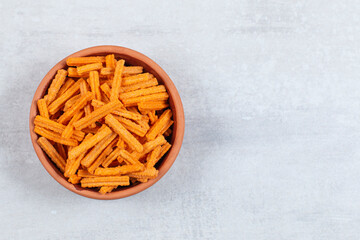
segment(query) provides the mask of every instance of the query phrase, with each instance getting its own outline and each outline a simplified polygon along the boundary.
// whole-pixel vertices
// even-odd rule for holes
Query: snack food
[[[164,85],[159,84],[158,80],[151,74],[143,71],[143,66],[127,66],[125,60],[116,58],[114,54],[103,56],[67,58],[67,68],[58,70],[44,97],[37,101],[39,113],[34,120],[34,132],[39,135],[38,144],[64,175],[71,184],[79,184],[84,188],[94,188],[103,195],[123,186],[142,183],[158,176],[157,164],[171,147],[169,141],[173,122],[168,100],[169,96]],[[165,135],[170,136],[166,140]]]

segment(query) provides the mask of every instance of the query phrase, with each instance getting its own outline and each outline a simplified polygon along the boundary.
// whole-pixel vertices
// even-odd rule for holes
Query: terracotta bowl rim
[[[57,63],[45,76],[41,81],[35,92],[30,108],[29,127],[31,140],[35,151],[41,163],[48,173],[62,186],[75,193],[88,198],[103,200],[107,200],[118,199],[130,196],[136,194],[145,190],[153,185],[163,177],[172,166],[180,150],[183,140],[185,128],[185,120],[183,107],[180,96],[173,82],[163,69],[151,59],[143,54],[131,49],[119,46],[109,45],[103,45],[86,48],[76,52],[66,57]],[[65,62],[68,57],[75,57],[95,55],[103,55],[108,53],[112,53],[125,56],[131,59],[134,59],[143,63],[143,66],[147,65],[155,74],[159,76],[159,81],[163,83],[166,87],[169,95],[172,102],[171,107],[174,114],[173,118],[174,122],[173,129],[174,134],[172,147],[163,160],[159,168],[159,173],[157,178],[148,181],[148,182],[139,184],[103,195],[93,190],[81,188],[80,186],[69,183],[46,155],[37,143],[38,135],[33,131],[34,127],[33,121],[37,113],[37,107],[36,103],[38,99],[42,97],[46,90],[45,89],[54,76],[57,70],[65,66]]]

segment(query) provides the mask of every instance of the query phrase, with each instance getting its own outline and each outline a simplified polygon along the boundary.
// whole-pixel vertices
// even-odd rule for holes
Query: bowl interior
[[[30,116],[30,132],[31,138],[35,151],[44,167],[55,180],[68,189],[83,196],[96,199],[116,199],[126,197],[142,191],[151,186],[161,178],[169,169],[175,160],[180,150],[184,133],[184,113],[180,97],[173,83],[164,70],[149,58],[142,54],[133,50],[116,46],[98,46],[79,51],[63,59],[51,69],[38,86],[31,105]],[[66,60],[69,57],[102,56],[115,53],[115,57],[125,59],[126,65],[137,66],[143,66],[144,72],[148,72],[154,75],[157,79],[159,83],[165,85],[169,96],[169,103],[173,113],[173,119],[174,123],[171,130],[173,130],[170,141],[172,147],[169,151],[155,166],[159,171],[158,177],[154,179],[150,180],[146,183],[140,183],[127,187],[122,187],[110,193],[103,195],[92,189],[87,189],[83,188],[79,185],[74,185],[68,182],[63,175],[42,150],[36,141],[39,137],[33,132],[34,126],[33,121],[38,112],[36,104],[37,100],[43,97],[56,73],[59,69],[67,67]]]

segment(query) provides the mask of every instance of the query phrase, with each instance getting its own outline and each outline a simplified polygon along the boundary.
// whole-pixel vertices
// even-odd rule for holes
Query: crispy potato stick
[[[161,159],[171,147],[171,144],[167,142],[161,147],[161,153],[160,151],[159,159]]]
[[[141,126],[137,124],[132,121],[122,117],[115,117],[127,130],[131,132],[136,134],[137,135],[142,137],[145,136],[146,132],[147,132],[146,129],[142,128]]]
[[[94,63],[101,63],[105,62],[105,57],[99,56],[95,57],[72,57],[67,59],[66,62],[68,66],[79,66]]]
[[[106,67],[107,68],[115,69],[115,59],[114,54],[110,54],[105,57]]]
[[[164,85],[160,85],[152,87],[143,89],[142,89],[129,92],[121,93],[119,97],[121,101],[122,100],[125,99],[138,97],[148,95],[157,93],[166,92],[166,89]]]
[[[79,169],[77,173],[77,175],[83,177],[81,178],[90,177],[100,177],[102,176],[92,174],[87,171],[88,170],[83,169]]]
[[[112,111],[112,114],[123,117],[134,120],[140,120],[142,119],[142,115],[137,113],[135,113],[128,111],[125,109],[119,108],[121,109],[119,109]],[[91,104],[94,108],[98,108],[106,104],[102,102],[97,100],[92,100]]]
[[[100,76],[108,76],[113,75],[114,71],[114,68],[111,68],[107,67],[105,68],[101,68],[100,72]]]
[[[141,153],[137,152],[132,152],[132,156],[137,159],[139,159],[146,155],[146,154],[150,152],[158,146],[161,145],[165,144],[167,142],[164,136],[160,135],[154,140],[147,142],[143,145],[143,151]]]
[[[68,110],[81,96],[82,95],[78,94],[72,97],[68,100],[65,102],[63,110],[64,112]]]
[[[156,78],[152,78],[152,79],[147,80],[149,81],[139,82],[139,83],[127,86],[124,86],[120,89],[124,92],[128,92],[135,91],[135,90],[147,88],[152,87],[158,85],[158,82]]]
[[[123,74],[129,75],[133,75],[142,73],[143,71],[143,67],[139,66],[132,66],[130,67],[124,67]]]
[[[60,117],[58,120],[58,122],[63,124],[64,123],[68,122],[75,114],[83,108],[84,108],[88,101],[91,101],[94,97],[94,95],[90,92],[87,93],[79,98],[70,108],[62,115]]]
[[[94,173],[95,169],[99,167],[110,153],[113,151],[113,147],[114,147],[118,140],[116,137],[109,145],[106,146],[106,147],[102,152],[91,165],[92,166],[88,167],[88,171],[91,173]]]
[[[70,183],[75,184],[81,183],[80,182],[81,179],[83,179],[79,176],[75,174],[73,175],[71,175],[68,180]]]
[[[98,126],[94,127],[96,128],[85,128],[81,130],[83,132],[87,134],[88,133],[96,134],[98,131],[100,127]]]
[[[99,83],[99,75],[98,71],[91,71],[89,74],[89,83],[91,90],[94,94],[95,95],[95,99],[100,100],[101,100],[101,97]]]
[[[149,117],[150,123],[153,124],[158,120],[158,116],[156,115],[155,110],[151,110],[153,111],[149,111],[147,114]]]
[[[171,129],[167,129],[167,132],[166,130],[164,134],[163,134],[165,137],[169,137],[171,135],[172,131]]]
[[[60,89],[56,97],[58,98],[60,96],[74,84],[76,82],[73,80],[74,79],[68,78]]]
[[[101,177],[87,178],[83,178],[81,181],[81,186],[84,187],[94,187],[111,186],[115,186],[119,185],[122,186],[126,186],[130,184],[128,176],[108,176],[106,177]]]
[[[62,138],[60,134],[47,130],[44,128],[37,126],[35,126],[34,131],[36,133],[52,141],[63,144],[64,145],[73,146],[77,146],[79,142],[73,139],[68,139]]]
[[[80,110],[82,111],[77,112],[72,118],[68,124],[65,128],[61,135],[61,137],[70,139],[71,137],[72,136],[74,132],[74,128],[73,123],[81,118],[84,113],[84,111]]]
[[[155,110],[155,111],[164,109],[168,107],[169,105],[164,101],[158,101],[154,102],[142,102],[138,103],[138,109],[141,111],[151,111]]]
[[[93,123],[94,123],[105,116],[112,112],[112,111],[121,107],[121,103],[117,100],[115,101],[113,101],[97,109],[87,116],[86,116],[83,118],[74,123],[75,129],[81,130],[82,129],[87,127]]]
[[[102,63],[94,63],[90,64],[84,65],[77,67],[77,71],[79,75],[81,75],[88,72],[101,69],[102,67]]]
[[[112,190],[114,190],[117,186],[116,187],[112,186],[102,186],[99,191],[100,194],[104,194],[112,192]]]
[[[142,171],[144,170],[144,166],[142,165],[123,165],[125,166],[120,166],[112,168],[97,168],[95,171],[95,175],[105,176],[114,175],[120,175],[135,172]]]
[[[55,114],[61,108],[63,104],[75,94],[80,91],[79,90],[81,80],[75,82],[68,90],[56,99],[48,106],[48,110],[51,115]]]
[[[51,144],[45,137],[40,137],[37,141],[39,145],[49,157],[61,171],[62,172],[64,172],[65,166],[65,161],[61,156]]]
[[[86,94],[88,91],[87,83],[84,81],[83,80],[80,84],[80,93],[82,96],[86,95]],[[85,115],[86,116],[87,116],[91,113],[92,109],[91,110],[91,106],[89,103],[84,107]],[[95,128],[96,126],[96,124],[94,123],[89,126],[91,128]]]
[[[50,86],[48,89],[47,100],[47,105],[49,105],[56,97],[61,87],[64,83],[67,75],[67,71],[63,69],[61,69],[57,71],[57,73]]]
[[[138,172],[136,172],[128,174],[129,177],[142,178],[148,178],[152,179],[157,177],[158,173],[158,169],[157,171],[154,167],[150,168],[146,168],[144,171]]]
[[[67,177],[69,177],[75,174],[80,166],[80,163],[83,157],[85,156],[86,152],[87,151],[85,151],[76,158],[72,159],[67,159],[64,176]],[[94,135],[90,133],[85,138],[85,140],[91,139],[90,138]],[[69,148],[68,150],[70,151],[73,150]]]
[[[110,99],[111,94],[111,90],[108,84],[107,83],[103,83],[100,87],[103,93]]]
[[[67,155],[64,145],[63,145],[59,143],[55,143],[56,150],[57,150],[60,155],[63,159],[67,159]]]
[[[43,97],[41,100],[40,98],[37,102],[37,104],[40,116],[44,117],[49,119],[49,115],[47,107],[46,101]]]
[[[105,159],[102,163],[101,165],[104,167],[108,167],[114,160],[116,160],[119,155],[119,153],[121,149],[117,148],[115,148]]]
[[[69,67],[68,70],[68,77],[81,78],[87,78],[89,77],[89,73],[88,72],[80,75],[79,73],[78,75],[77,68]]]
[[[105,103],[99,100],[95,99],[94,98],[91,102],[91,105],[95,108],[99,108],[105,105]]]
[[[113,115],[110,114],[105,117],[105,122],[122,138],[129,146],[131,148],[139,152],[142,152],[143,148],[143,147],[139,141],[119,122]]]
[[[167,122],[162,129],[159,134],[159,135],[163,135],[171,126],[173,123],[173,121],[171,120]]]
[[[169,95],[165,92],[161,93],[158,93],[144,96],[132,98],[130,98],[122,100],[123,104],[126,106],[124,107],[137,106],[137,104],[141,102],[154,101],[160,101],[167,100],[169,97]]]
[[[110,99],[106,96],[107,95],[102,92],[101,95],[101,101],[102,101],[106,104],[110,102]]]
[[[152,152],[148,154],[146,165],[146,168],[150,168],[154,167],[157,162],[160,158],[159,158],[161,151],[161,146],[157,146]]]
[[[96,159],[109,144],[114,140],[117,135],[116,133],[111,133],[95,145],[93,149],[82,159],[81,164],[82,165],[88,168]]]
[[[127,86],[139,83],[140,82],[148,81],[149,79],[149,73],[144,73],[140,74],[127,77],[124,78],[122,84],[123,86]]]
[[[85,140],[77,146],[68,152],[68,155],[69,159],[73,159],[80,155],[82,153],[88,150],[94,146],[103,139],[107,136],[111,134],[112,132],[110,128],[106,126],[103,127],[99,129],[99,131],[93,136],[87,140]]]
[[[121,156],[128,164],[137,165],[142,165],[139,161],[132,156],[129,152],[123,149],[122,148],[119,152],[119,156]]]
[[[64,130],[66,126],[65,126],[54,121],[43,117],[38,115],[39,116],[36,116],[34,120],[34,124],[37,126],[51,130],[57,133],[59,133],[60,136]],[[78,141],[82,141],[85,135],[85,133],[81,131],[76,130],[74,133],[73,137]]]
[[[113,79],[111,92],[110,99],[112,101],[117,100],[119,95],[120,89],[120,88],[122,85],[122,74],[124,67],[125,61],[123,60],[119,60],[116,64],[114,75]]]
[[[154,140],[159,134],[164,127],[170,120],[172,113],[170,109],[164,111],[162,115],[160,117],[155,123],[149,130],[146,135],[146,137],[148,140],[149,141]]]

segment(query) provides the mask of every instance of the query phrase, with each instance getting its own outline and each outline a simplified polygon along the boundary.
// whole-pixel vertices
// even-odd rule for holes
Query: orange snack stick
[[[105,105],[105,103],[99,100],[95,99],[94,98],[91,102],[91,105],[95,108],[93,109],[99,108]]]
[[[77,71],[79,75],[81,75],[88,72],[98,70],[102,68],[102,63],[91,63],[93,64],[89,64],[80,66],[77,67]]]
[[[94,146],[103,139],[107,136],[111,134],[112,132],[110,128],[106,126],[105,126],[101,128],[100,128],[98,132],[87,140],[85,140],[82,142],[80,144],[69,151],[68,154],[69,159],[73,159],[80,155],[82,153],[88,150]]]
[[[110,102],[110,99],[106,96],[107,95],[102,92],[101,95],[101,101],[102,101],[106,104]]]
[[[100,175],[90,174],[92,173],[88,172],[88,170],[83,169],[79,169],[77,173],[77,175],[81,176],[82,178],[89,177],[101,177]]]
[[[79,181],[83,178],[75,174],[73,175],[71,175],[68,180],[69,182],[73,184],[77,184],[81,182]]]
[[[166,92],[166,89],[164,85],[160,85],[152,87],[143,89],[142,89],[129,92],[121,93],[119,97],[121,101],[122,100],[130,98],[134,98],[147,95],[151,95],[152,94]]]
[[[83,78],[87,78],[89,77],[89,73],[88,72],[80,75],[79,73],[78,75],[77,68],[69,67],[68,70],[68,77],[81,78],[81,77]]]
[[[121,156],[128,164],[137,165],[142,165],[139,161],[132,156],[129,152],[123,149],[122,148],[119,152],[119,156]]]
[[[110,54],[106,56],[105,59],[106,64],[106,68],[115,69],[115,59],[114,54]]]
[[[164,136],[160,135],[159,136],[154,139],[154,140],[146,142],[143,146],[143,151],[141,152],[133,152],[132,155],[134,158],[139,159],[146,155],[146,154],[150,152],[158,146],[161,145],[165,144],[167,142]]]
[[[96,134],[98,131],[100,127],[95,124],[97,126],[94,128],[90,128],[90,127],[82,129],[81,131],[87,134],[88,133]]]
[[[34,120],[34,124],[37,126],[51,130],[57,133],[59,133],[60,136],[64,130],[66,126],[63,125],[54,121],[43,117],[38,115],[39,116],[36,116]],[[81,141],[84,137],[85,133],[81,131],[76,130],[74,133],[73,138],[79,141]]]
[[[171,147],[171,144],[167,142],[161,147],[161,153],[160,151],[159,159],[161,159],[167,152]]]
[[[80,166],[80,163],[83,157],[85,156],[86,152],[86,151],[82,153],[76,158],[72,159],[70,159],[68,158],[66,163],[64,176],[67,177],[69,177],[75,174],[77,174],[76,173]],[[85,137],[85,141],[86,140],[90,139],[93,135],[94,134],[89,134]],[[70,151],[74,148],[70,148],[68,150]]]
[[[101,100],[101,97],[99,83],[99,73],[96,71],[91,71],[89,74],[89,83],[91,90],[94,94],[95,95],[95,99],[100,100]]]
[[[122,85],[125,86],[136,84],[140,82],[148,81],[149,79],[149,73],[144,73],[140,74],[134,75],[127,77],[123,78],[123,80]]]
[[[79,94],[75,95],[65,102],[63,110],[64,112],[68,110],[81,96],[82,95]]]
[[[148,95],[143,96],[139,97],[123,99],[122,101],[125,106],[126,107],[137,106],[137,104],[141,102],[156,101],[163,101],[168,99],[169,97],[169,95],[165,92],[161,93],[159,93]]]
[[[123,139],[119,138],[117,143],[116,144],[117,147],[121,149],[125,149],[125,143]]]
[[[56,97],[61,87],[64,83],[67,75],[67,71],[63,69],[61,69],[57,71],[57,73],[52,81],[52,82],[49,88],[48,87],[47,101],[48,106]]]
[[[156,178],[158,174],[158,170],[157,170],[153,167],[151,168],[147,168],[143,171],[139,172],[135,172],[128,174],[129,177],[140,178],[147,178],[152,179]]]
[[[44,128],[37,126],[35,126],[34,131],[36,133],[48,139],[49,140],[65,145],[72,146],[77,146],[79,142],[73,139],[68,139],[62,138],[60,134],[53,132],[50,131]]]
[[[90,64],[95,63],[101,63],[105,62],[105,57],[99,56],[95,57],[71,57],[66,60],[67,65],[70,66],[78,66]]]
[[[171,120],[167,122],[162,129],[159,134],[160,135],[164,135],[165,132],[170,128],[173,123],[173,121]]]
[[[125,109],[117,109],[112,112],[112,114],[129,119],[136,121],[142,120],[143,116],[140,114],[128,111]]]
[[[158,101],[154,102],[142,102],[138,103],[138,109],[141,111],[151,111],[155,110],[155,111],[164,109],[168,107],[169,105],[164,101]]]
[[[118,140],[116,139],[114,139],[111,143],[106,146],[106,147],[102,152],[91,165],[87,168],[90,173],[94,173],[95,169],[99,167],[110,153],[112,152],[113,148]]]
[[[112,112],[112,111],[121,107],[121,103],[118,100],[107,103],[106,105],[105,105],[95,110],[87,116],[86,116],[83,118],[74,123],[75,129],[76,129],[80,130],[89,126],[105,116]]]
[[[83,108],[84,108],[88,101],[92,100],[94,97],[95,96],[91,93],[89,92],[79,98],[66,112],[64,112],[63,116],[62,114],[58,120],[59,123],[65,123],[69,121],[75,114]]]
[[[134,75],[139,74],[143,72],[143,67],[139,66],[126,66],[128,67],[124,67],[123,74],[124,75]]]
[[[88,91],[87,83],[84,81],[83,80],[80,84],[80,93],[82,96],[86,95],[86,94]],[[92,112],[91,107],[89,103],[84,107],[85,115],[86,116],[88,116],[91,112],[91,110]],[[89,126],[91,128],[95,128],[96,126],[96,124],[94,123]]]
[[[61,135],[61,137],[66,138],[71,138],[71,137],[73,134],[74,130],[73,123],[81,118],[84,113],[84,111],[80,110],[82,111],[77,112],[72,118],[68,124],[65,128]]]
[[[115,117],[127,130],[131,132],[136,134],[137,135],[142,137],[145,136],[146,132],[147,132],[146,129],[142,128],[141,126],[137,124],[132,121],[122,117]]]
[[[118,135],[114,133],[112,133],[108,135],[95,145],[93,149],[81,160],[81,165],[85,166],[87,168],[91,165],[102,152],[115,138]]]
[[[112,190],[113,190],[117,187],[109,186],[102,186],[99,191],[99,193],[104,195],[104,194],[112,192]]]
[[[106,177],[99,177],[87,178],[83,178],[81,181],[81,186],[84,187],[96,187],[109,186],[113,186],[115,187],[119,185],[120,186],[126,186],[130,185],[129,178],[128,176],[108,176]]]
[[[153,111],[149,111],[147,114],[149,117],[151,125],[152,124],[153,124],[158,120],[158,116],[156,114],[155,110],[151,110]]]
[[[159,158],[161,151],[161,146],[157,146],[152,152],[148,154],[146,165],[146,168],[150,168],[154,167],[157,162],[160,158]]]
[[[51,144],[45,137],[41,137],[36,141],[43,150],[55,164],[61,171],[62,172],[64,172],[65,168],[65,161],[61,156]]]
[[[44,98],[37,100],[37,104],[40,116],[44,117],[49,119],[49,113],[47,107],[46,100]]]
[[[141,89],[143,89],[151,87],[158,85],[158,82],[156,78],[152,78],[147,81],[140,82],[132,85],[124,86],[122,87],[122,91],[125,92],[129,92]]]
[[[67,90],[60,96],[56,99],[48,106],[48,110],[51,115],[55,114],[61,108],[63,104],[75,94],[78,92],[79,92],[80,82],[81,82],[80,80],[76,82]]]
[[[142,171],[144,170],[144,166],[142,165],[123,165],[125,166],[120,166],[112,168],[97,168],[95,171],[95,175],[103,176],[120,175],[135,172]]]
[[[75,82],[72,78],[68,78],[62,86],[59,91],[57,95],[57,97],[61,96],[64,92],[70,88]]]
[[[119,155],[119,153],[121,149],[117,148],[115,148],[105,159],[102,163],[101,165],[104,167],[108,167],[114,160],[116,160]]]
[[[122,84],[122,74],[125,62],[124,60],[119,60],[116,64],[112,85],[110,99],[111,101],[118,100],[119,92],[120,92],[120,88]]]
[[[111,94],[111,90],[108,84],[107,83],[103,83],[100,87],[103,93],[110,99]]]
[[[146,138],[150,141],[155,139],[159,134],[164,127],[165,126],[166,126],[172,115],[172,113],[170,109],[164,111],[162,115],[160,117],[149,130],[146,135]]]
[[[63,145],[59,143],[55,143],[55,147],[58,152],[63,159],[67,159],[67,155],[64,145]]]
[[[101,68],[100,72],[100,76],[108,76],[113,75],[114,71],[114,68],[111,68],[107,67],[105,68]]]
[[[129,147],[139,152],[142,152],[143,148],[143,147],[139,141],[119,122],[113,115],[110,114],[105,117],[105,121],[121,138],[127,143]]]

